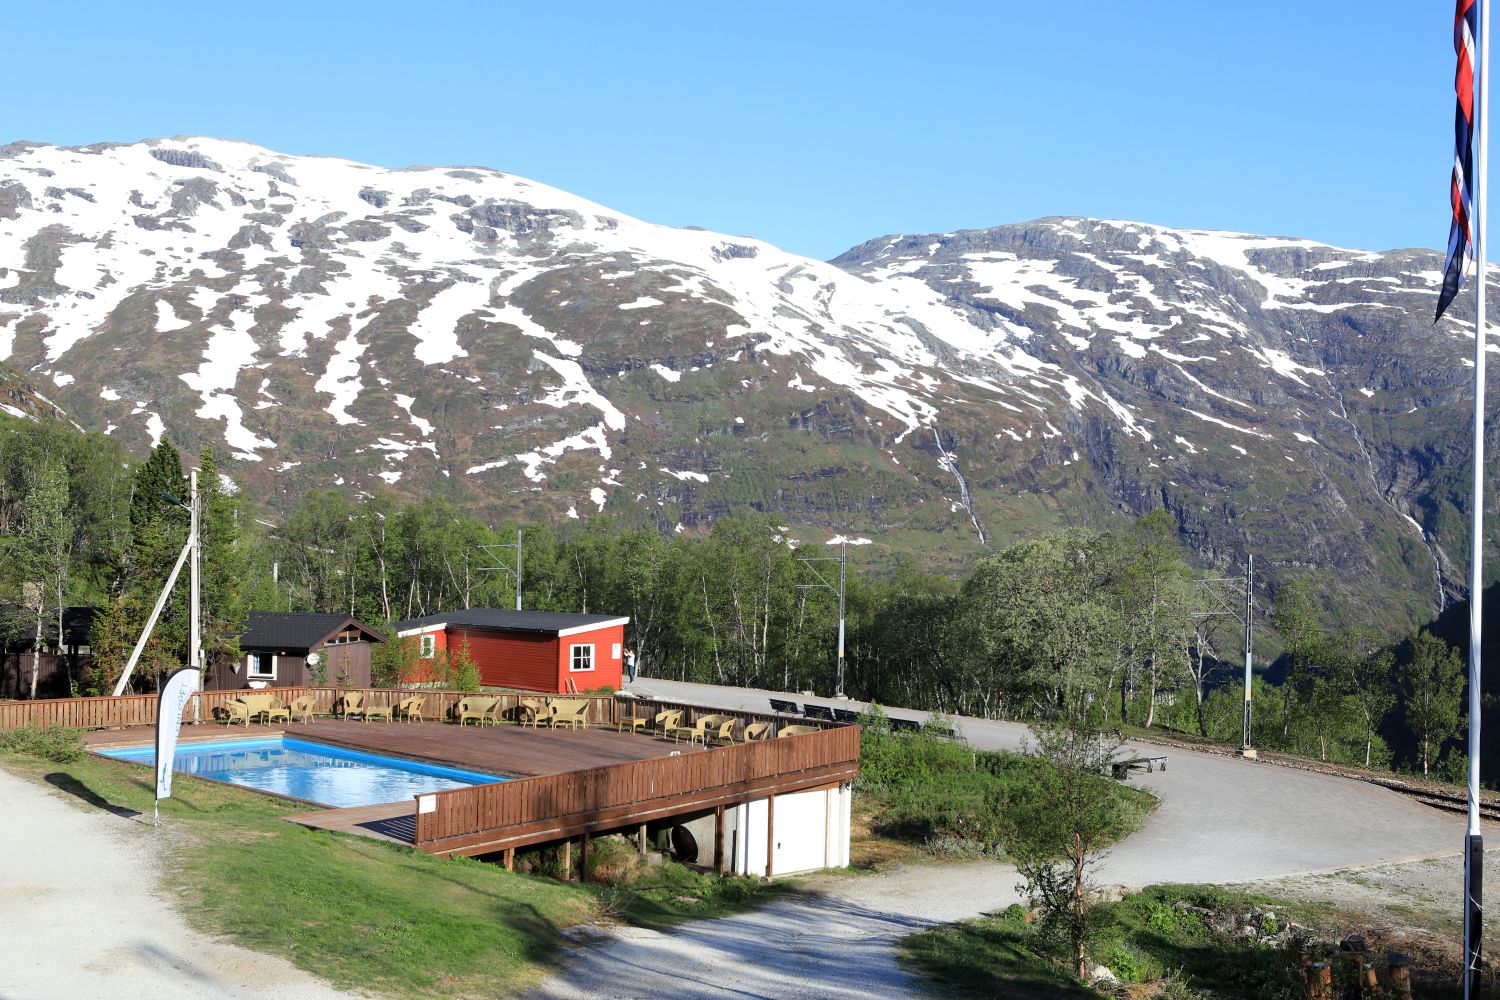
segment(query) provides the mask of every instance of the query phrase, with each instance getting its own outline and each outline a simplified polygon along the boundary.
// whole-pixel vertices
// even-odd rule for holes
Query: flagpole
[[[1484,435],[1485,398],[1486,296],[1487,128],[1487,109],[1489,0],[1479,0],[1479,49],[1475,124],[1477,139],[1474,200],[1474,247],[1477,264],[1474,369],[1473,476],[1471,499],[1472,516],[1470,566],[1468,795],[1465,864],[1465,908],[1464,941],[1466,961],[1464,992],[1465,1000],[1477,1000],[1480,994],[1480,969],[1483,929],[1483,844],[1479,812],[1481,738],[1481,642],[1483,587],[1483,519],[1485,488]]]

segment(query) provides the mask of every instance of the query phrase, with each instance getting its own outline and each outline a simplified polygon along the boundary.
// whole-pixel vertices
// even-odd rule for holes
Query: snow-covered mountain
[[[182,138],[75,148],[19,143],[0,148],[0,354],[77,419],[142,449],[165,433],[189,450],[211,442],[271,504],[326,484],[444,495],[476,510],[562,518],[608,513],[681,531],[751,508],[771,512],[809,538],[839,530],[955,562],[1015,537],[1065,523],[1105,524],[1166,504],[1207,565],[1231,566],[1249,546],[1275,564],[1309,563],[1335,570],[1334,582],[1384,614],[1418,618],[1461,584],[1462,532],[1452,489],[1462,479],[1466,339],[1460,322],[1429,323],[1441,261],[1432,251],[1360,252],[1304,241],[1071,218],[947,234],[879,238],[827,263],[796,256],[754,239],[652,225],[535,182],[483,168],[381,168],[214,139]]]

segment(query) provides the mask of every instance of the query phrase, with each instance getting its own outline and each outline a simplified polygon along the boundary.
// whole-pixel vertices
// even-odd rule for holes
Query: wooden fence
[[[439,792],[416,797],[416,847],[437,855],[477,854],[588,833],[617,829],[659,818],[850,780],[857,774],[861,735],[857,726],[838,726],[803,735],[720,747],[698,752]]]
[[[132,695],[0,702],[0,731],[31,726],[63,726],[82,729],[105,729],[155,724],[158,698],[155,694]],[[300,687],[280,687],[251,690],[200,691],[184,706],[183,721],[211,721],[224,703],[248,693],[273,694],[286,703],[308,694],[316,696],[316,713],[330,715],[345,693],[359,692],[371,706],[394,705],[406,697],[423,696],[423,717],[430,719],[447,719],[458,702],[475,694],[455,691],[370,688]],[[609,695],[572,695],[590,702],[588,717],[590,724],[613,725],[619,717],[615,699]],[[522,700],[547,697],[540,694],[485,694],[477,696],[499,699],[503,713],[513,717]]]

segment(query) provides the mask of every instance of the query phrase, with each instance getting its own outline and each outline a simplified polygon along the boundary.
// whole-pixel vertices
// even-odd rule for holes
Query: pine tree
[[[91,663],[86,683],[87,693],[95,695],[110,694],[126,663],[136,637],[132,629],[133,617],[123,596],[116,596],[94,618],[90,632]]]

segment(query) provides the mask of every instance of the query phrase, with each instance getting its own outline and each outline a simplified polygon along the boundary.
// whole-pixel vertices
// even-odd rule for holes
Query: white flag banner
[[[174,760],[184,708],[199,688],[200,669],[193,667],[184,667],[171,674],[162,687],[159,695],[156,747],[156,800],[170,797]]]

